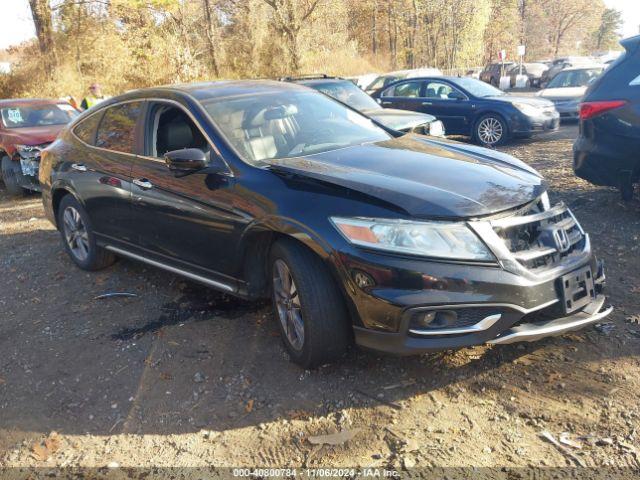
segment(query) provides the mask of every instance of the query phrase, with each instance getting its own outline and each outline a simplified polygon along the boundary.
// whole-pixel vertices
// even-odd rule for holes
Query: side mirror
[[[456,100],[463,100],[466,98],[461,92],[455,91],[453,91],[448,94],[448,98]]]
[[[207,166],[207,157],[204,151],[194,148],[188,148],[167,152],[164,156],[166,164],[170,170],[177,176],[184,176],[197,171],[201,170]]]

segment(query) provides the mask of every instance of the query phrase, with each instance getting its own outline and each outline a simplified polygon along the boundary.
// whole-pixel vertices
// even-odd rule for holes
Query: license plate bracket
[[[595,292],[593,276],[590,265],[582,268],[565,275],[560,278],[561,285],[560,290],[563,303],[564,312],[568,314],[580,309],[589,304],[595,297]]]

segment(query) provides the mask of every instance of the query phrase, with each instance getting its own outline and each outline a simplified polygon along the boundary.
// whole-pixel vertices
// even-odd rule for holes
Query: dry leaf
[[[173,378],[171,374],[167,372],[164,372],[160,373],[160,379],[165,380],[170,380]]]
[[[290,410],[286,412],[286,414],[289,419],[296,420],[305,419],[309,417],[310,415],[309,413],[303,410]]]
[[[246,408],[245,406],[245,411],[248,413],[252,412],[254,405],[254,401],[255,400],[251,399],[247,402]]]
[[[2,378],[0,378],[0,385],[4,384],[6,381]]]
[[[53,432],[43,442],[39,442],[35,443],[32,447],[32,453],[34,457],[38,460],[43,461],[47,460],[49,456],[58,451],[60,447],[60,440],[58,436],[57,432]]]
[[[351,430],[343,430],[340,432],[324,435],[312,436],[308,437],[309,442],[313,444],[320,445],[342,445],[348,441],[354,438],[359,431],[359,429],[355,429]]]
[[[179,346],[179,343],[175,341],[168,341],[167,343],[170,345],[175,346]]]
[[[548,376],[547,381],[547,383],[552,383],[562,379],[563,377],[563,375],[561,373],[557,372],[553,372]]]
[[[33,456],[36,460],[45,461],[49,456],[48,450],[43,446],[39,443],[37,443],[32,446],[32,454]]]

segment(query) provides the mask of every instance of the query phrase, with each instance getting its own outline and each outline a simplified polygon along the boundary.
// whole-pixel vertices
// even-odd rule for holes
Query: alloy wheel
[[[304,342],[304,323],[302,317],[301,305],[296,285],[287,264],[282,259],[276,259],[274,263],[273,274],[273,284],[274,298],[279,319],[288,342],[292,348],[298,351],[302,350]]]
[[[478,126],[478,136],[482,143],[489,145],[493,145],[499,142],[503,135],[503,127],[501,123],[497,118],[492,117],[488,117],[483,119]]]
[[[82,261],[86,260],[89,255],[89,239],[87,230],[78,211],[73,206],[69,206],[64,210],[63,217],[63,226],[65,239],[70,250],[77,260]]]

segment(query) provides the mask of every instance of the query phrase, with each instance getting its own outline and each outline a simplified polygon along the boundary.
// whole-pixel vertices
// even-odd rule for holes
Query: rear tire
[[[16,197],[20,197],[25,194],[25,190],[21,185],[23,175],[19,163],[14,161],[8,156],[2,156],[1,165],[2,178],[9,195]]]
[[[271,249],[270,260],[270,270],[274,311],[283,342],[293,362],[306,369],[313,368],[333,361],[341,357],[347,350],[351,342],[351,324],[345,303],[335,281],[320,258],[305,247],[293,241],[283,239],[276,242]]]
[[[114,254],[97,245],[89,217],[85,209],[73,195],[69,194],[63,197],[59,204],[57,221],[65,250],[77,266],[84,270],[93,271],[105,268],[113,264],[116,259]]]
[[[487,147],[495,147],[504,144],[507,140],[509,136],[509,132],[506,122],[497,114],[489,113],[479,118],[474,127],[473,137],[476,142],[482,146]]]

